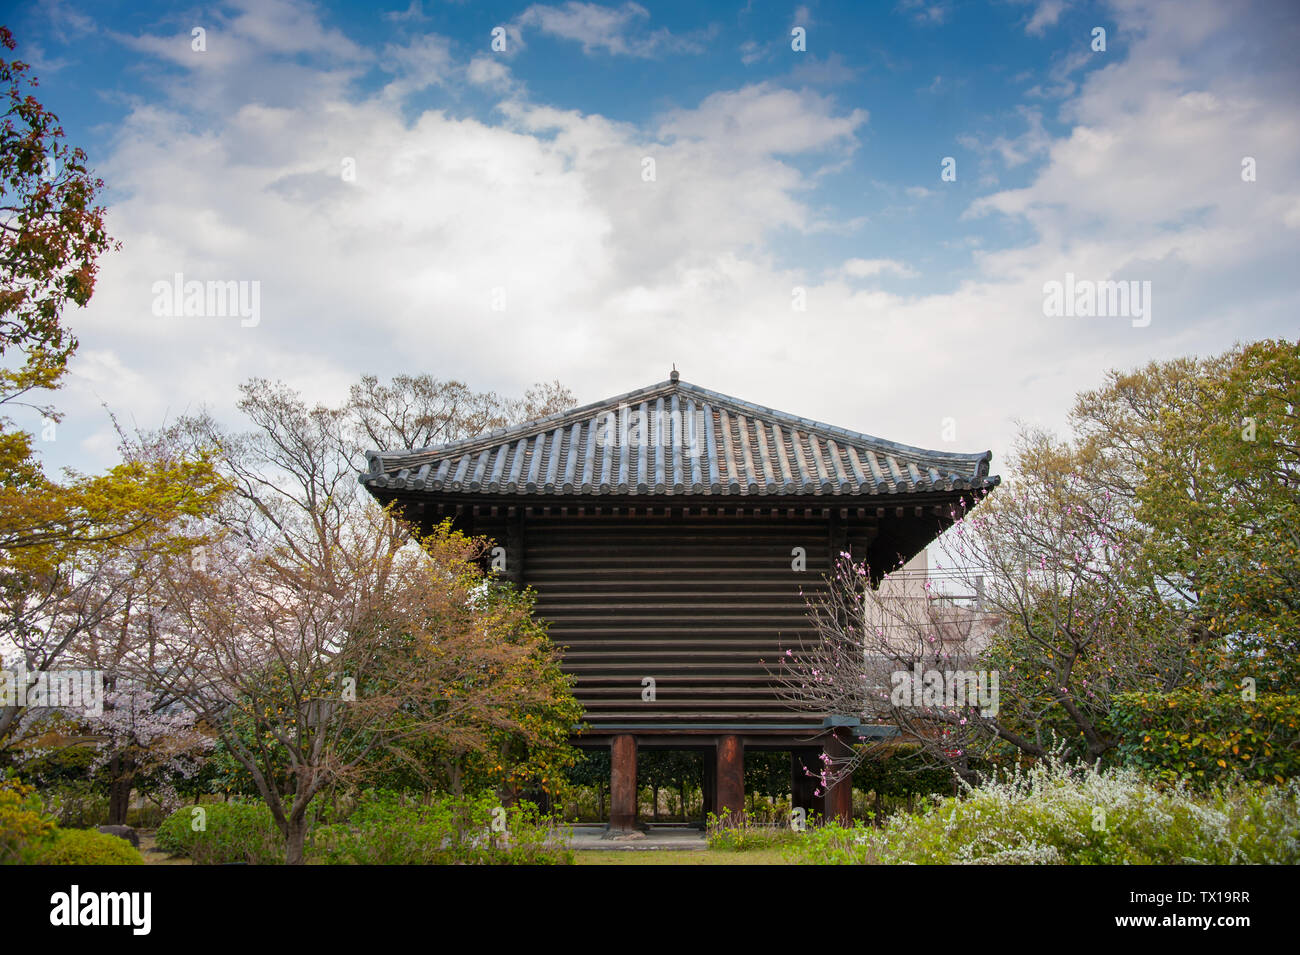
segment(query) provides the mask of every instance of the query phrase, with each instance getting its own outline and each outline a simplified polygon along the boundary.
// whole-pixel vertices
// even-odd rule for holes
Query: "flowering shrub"
[[[789,852],[793,860],[807,863],[960,864],[1293,864],[1300,862],[1300,780],[1281,787],[1245,783],[1196,795],[1182,786],[1157,786],[1129,769],[1097,771],[1044,760],[1027,771],[991,781],[960,796],[939,799],[916,812],[893,815],[881,829],[833,824],[809,832]]]
[[[162,822],[156,834],[156,846],[167,853],[188,855],[195,864],[281,864],[284,860],[284,840],[267,807],[261,804],[231,802],[206,804],[200,807],[184,807],[175,811]],[[201,815],[196,815],[194,809],[202,809]]]

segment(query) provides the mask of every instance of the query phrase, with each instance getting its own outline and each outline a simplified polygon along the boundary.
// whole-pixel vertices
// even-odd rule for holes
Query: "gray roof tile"
[[[368,470],[360,478],[367,488],[445,493],[556,496],[592,495],[647,496],[692,495],[809,497],[881,495],[976,489],[994,486],[999,479],[988,475],[991,453],[965,454],[924,450],[783,413],[679,381],[667,381],[636,391],[463,441],[411,451],[367,453]]]

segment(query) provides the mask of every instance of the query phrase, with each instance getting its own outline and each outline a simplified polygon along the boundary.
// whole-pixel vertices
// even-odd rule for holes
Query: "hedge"
[[[1211,694],[1187,689],[1168,693],[1128,693],[1113,698],[1110,713],[1110,729],[1120,740],[1116,754],[1119,763],[1169,779],[1185,778],[1198,785],[1238,778],[1281,783],[1300,774],[1300,696],[1262,692],[1255,700],[1243,700],[1239,692]]]

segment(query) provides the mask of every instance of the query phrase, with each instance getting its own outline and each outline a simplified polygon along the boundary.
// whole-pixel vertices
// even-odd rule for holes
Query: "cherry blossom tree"
[[[1188,646],[1177,631],[1162,622],[1159,602],[1149,599],[1121,501],[1107,493],[1092,494],[1086,483],[1062,473],[1054,482],[1018,480],[982,500],[964,500],[942,542],[953,560],[944,577],[982,598],[976,608],[960,606],[927,581],[918,584],[903,575],[886,577],[878,589],[872,586],[870,569],[843,554],[825,588],[808,606],[816,634],[787,650],[776,675],[784,698],[793,706],[813,713],[848,715],[898,728],[901,739],[917,743],[930,761],[939,761],[970,781],[994,760],[1044,756],[1059,744],[1094,762],[1116,745],[1104,722],[1112,694],[1126,690],[1166,688],[1184,677]],[[887,743],[825,759],[822,783],[836,783]]]
[[[566,714],[571,692],[557,665],[557,653],[530,615],[531,603],[484,573],[481,558],[486,544],[440,527],[424,537],[380,507],[359,487],[357,470],[363,446],[458,435],[462,429],[495,424],[503,414],[551,410],[550,403],[570,401],[563,389],[541,388],[516,405],[473,395],[461,386],[418,377],[386,386],[365,378],[348,402],[338,407],[312,406],[285,386],[256,380],[244,385],[242,407],[255,429],[234,435],[203,416],[177,426],[218,450],[221,471],[232,488],[213,516],[207,545],[163,557],[160,612],[150,625],[157,641],[126,641],[137,650],[128,671],[191,710],[251,779],[285,837],[287,862],[302,862],[309,809],[320,792],[359,781],[378,759],[405,761],[418,773],[419,753],[499,751],[506,737],[544,745],[549,737],[538,713]]]

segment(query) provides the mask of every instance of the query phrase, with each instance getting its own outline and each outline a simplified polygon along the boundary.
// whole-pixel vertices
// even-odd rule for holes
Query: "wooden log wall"
[[[509,548],[510,569],[537,591],[536,615],[550,622],[551,639],[567,647],[564,668],[579,678],[575,690],[594,731],[605,725],[680,724],[820,723],[820,719],[789,711],[776,694],[769,671],[785,650],[811,634],[803,595],[818,591],[833,556],[846,546],[864,554],[871,532],[870,526],[845,526],[819,519],[745,520],[718,518],[665,519],[587,515],[582,518],[531,518],[519,530],[506,524],[497,533],[522,542],[522,551]]]

